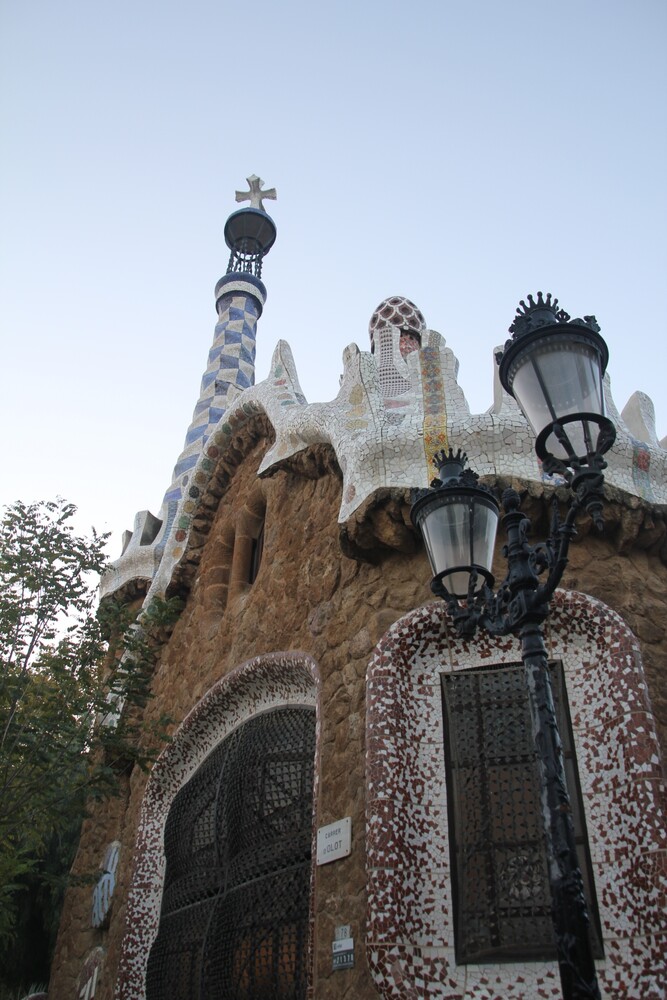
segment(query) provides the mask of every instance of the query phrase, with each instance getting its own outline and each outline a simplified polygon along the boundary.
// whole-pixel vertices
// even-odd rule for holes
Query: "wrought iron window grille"
[[[255,717],[238,727],[215,749],[176,796],[165,829],[166,872],[159,932],[149,957],[146,1000],[305,1000],[307,987],[312,827],[313,774],[315,743],[315,711],[307,708],[278,708]]]
[[[458,964],[556,959],[556,952],[551,915],[551,902],[539,794],[539,775],[533,742],[523,664],[478,668],[442,675],[445,756],[455,932],[456,960]],[[602,940],[562,666],[561,662],[549,664],[562,742],[567,783],[572,806],[577,848],[591,922],[591,939],[595,958],[603,957]]]

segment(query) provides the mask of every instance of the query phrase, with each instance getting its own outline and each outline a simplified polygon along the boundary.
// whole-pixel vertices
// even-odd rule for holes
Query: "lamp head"
[[[512,336],[496,356],[504,389],[515,398],[536,436],[536,452],[549,473],[601,462],[600,457],[613,443],[615,432],[605,413],[603,378],[608,359],[608,348],[600,333],[600,328],[594,316],[573,319],[558,306],[558,300],[538,292],[536,300],[532,295],[521,301],[509,330]]]
[[[457,598],[464,598],[468,595],[472,574],[476,575],[476,590],[493,581],[490,571],[493,556],[499,511],[498,503],[489,488],[479,485],[479,476],[470,469],[465,469],[466,456],[459,450],[455,453],[451,449],[434,454],[433,461],[439,472],[439,477],[433,480],[430,489],[423,491],[411,508],[411,521],[421,531],[434,576],[433,587],[438,593],[445,586],[448,593]]]

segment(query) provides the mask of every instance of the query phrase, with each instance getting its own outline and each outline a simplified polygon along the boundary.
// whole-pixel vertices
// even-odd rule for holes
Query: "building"
[[[496,381],[494,404],[486,414],[472,415],[456,379],[457,359],[414,304],[398,295],[381,303],[370,318],[371,351],[348,346],[338,395],[330,403],[306,403],[287,343],[276,345],[268,380],[254,386],[255,333],[266,295],[258,270],[276,232],[263,210],[261,181],[249,178],[251,207],[231,215],[225,231],[232,253],[229,271],[216,287],[218,322],[192,423],[158,517],[140,512],[120,558],[102,582],[102,593],[142,605],[155,595],[182,594],[185,609],[157,654],[147,718],[173,717],[173,737],[148,776],[137,770],[127,777],[122,797],[95,809],[85,824],[75,869],[102,868],[98,886],[68,891],[48,996],[107,1000],[300,997],[330,998],[421,997],[521,1000],[562,995],[549,927],[548,890],[521,674],[519,642],[513,636],[460,638],[429,590],[430,569],[409,515],[413,492],[429,485],[433,451],[453,445],[465,449],[472,466],[493,489],[520,483],[537,534],[547,532],[551,497],[563,484],[544,475],[533,450],[534,438],[515,402]],[[608,392],[607,405],[619,431],[606,478],[605,534],[597,536],[583,518],[561,589],[554,598],[547,631],[564,732],[571,731],[567,766],[603,997],[658,1000],[667,993],[667,830],[661,753],[667,742],[667,475],[667,452],[656,438],[649,399],[637,393],[619,415]],[[504,574],[499,542],[494,575]]]

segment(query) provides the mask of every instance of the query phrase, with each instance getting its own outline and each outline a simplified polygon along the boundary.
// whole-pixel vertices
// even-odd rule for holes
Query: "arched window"
[[[248,583],[253,584],[257,577],[261,563],[264,544],[264,523],[262,522],[258,530],[257,536],[252,538],[249,573],[248,576]]]
[[[233,600],[249,592],[260,571],[265,537],[265,525],[267,506],[263,483],[255,485],[236,521],[234,549],[231,572],[230,600]]]
[[[256,716],[239,726],[213,751],[175,798],[165,826],[166,873],[159,932],[149,956],[146,1000],[289,1000],[301,1000],[306,997],[311,856],[315,712],[311,708],[281,707]]]

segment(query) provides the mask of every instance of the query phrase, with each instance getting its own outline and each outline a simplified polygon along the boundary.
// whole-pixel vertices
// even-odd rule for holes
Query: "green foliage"
[[[141,627],[131,623],[126,609],[107,602],[95,613],[97,576],[104,568],[105,535],[77,536],[70,522],[76,507],[61,501],[28,505],[18,502],[5,509],[0,524],[0,944],[8,945],[14,935],[21,891],[41,878],[54,880],[53,866],[42,863],[55,842],[72,842],[71,831],[79,828],[87,801],[115,794],[119,787],[119,775],[135,764],[147,768],[164,736],[164,718],[147,728],[142,715],[148,699],[155,647],[180,611],[177,601],[156,601],[141,616]],[[68,867],[72,857],[62,856],[63,868]]]

